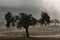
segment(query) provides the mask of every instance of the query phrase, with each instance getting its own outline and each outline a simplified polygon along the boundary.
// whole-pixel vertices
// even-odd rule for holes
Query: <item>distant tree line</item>
[[[29,14],[29,16],[27,13],[23,13],[23,12],[19,14],[20,16],[20,18],[17,14],[17,16],[14,16],[10,13],[12,12],[8,12],[5,16],[6,22],[6,27],[9,28],[10,28],[10,27],[11,22],[13,27],[14,27],[16,22],[17,24],[17,29],[21,29],[21,27],[24,27],[26,30],[26,36],[29,37],[29,33],[28,30],[29,26],[35,26],[38,21],[42,26],[43,24],[47,25],[48,24],[49,26],[49,23],[54,22],[50,20],[50,15],[49,17],[48,13],[44,12],[42,12],[40,20],[36,20],[32,15],[33,14]],[[55,19],[56,22],[59,23],[59,21]],[[17,21],[18,21],[18,22],[17,23]]]

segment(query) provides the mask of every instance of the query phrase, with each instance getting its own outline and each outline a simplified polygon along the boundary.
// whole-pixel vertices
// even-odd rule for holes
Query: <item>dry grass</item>
[[[38,37],[29,37],[31,38],[23,37],[0,37],[0,40],[60,40],[60,38],[56,38],[46,37],[40,37],[42,38]]]
[[[3,34],[8,36],[0,36],[0,38],[1,40],[59,40],[60,39],[60,36],[59,35],[60,35],[60,26],[46,26],[46,27],[45,26],[44,27],[41,27],[37,25],[37,26],[36,26],[33,28],[33,27],[29,28],[29,33],[31,37],[28,38],[23,36],[23,33],[25,35],[25,30],[23,29],[22,30],[16,30],[16,29],[0,29],[0,34],[4,35]],[[54,35],[53,37],[51,35]],[[8,35],[10,35],[9,37]],[[50,35],[49,37],[48,35]],[[19,36],[19,35],[21,35]],[[55,36],[55,35],[57,35]],[[45,36],[43,37],[43,36]],[[18,36],[18,37],[17,37]],[[22,37],[21,36],[22,36]],[[37,36],[38,36],[38,37]],[[46,37],[47,36],[47,37]]]

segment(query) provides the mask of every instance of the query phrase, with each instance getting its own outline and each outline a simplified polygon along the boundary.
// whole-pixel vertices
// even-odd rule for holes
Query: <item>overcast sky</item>
[[[40,14],[41,12],[41,11],[45,11],[48,12],[51,17],[55,19],[56,18],[60,20],[60,0],[0,0],[0,6],[7,6],[7,7],[17,7],[17,8],[21,8],[21,7],[29,8],[29,9],[34,9],[34,8],[39,11],[37,11],[38,12],[37,14],[35,13],[35,15],[37,15],[39,17]],[[40,12],[40,13],[39,12]],[[57,17],[58,16],[58,17]]]
[[[0,5],[13,7],[19,7],[27,5],[29,6],[31,5],[34,6],[32,5],[37,6],[38,6],[40,2],[40,0],[0,0]]]

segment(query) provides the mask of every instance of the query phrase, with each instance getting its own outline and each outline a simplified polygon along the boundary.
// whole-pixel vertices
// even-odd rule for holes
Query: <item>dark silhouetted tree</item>
[[[10,27],[10,23],[12,23],[12,26],[15,26],[14,16],[11,16],[13,15],[9,12],[5,15],[6,23],[6,27],[9,28]]]
[[[44,12],[42,12],[40,22],[41,24],[45,24],[46,26],[46,22],[49,26],[50,20],[50,15],[49,17],[48,13]]]
[[[28,29],[30,25],[35,25],[36,24],[35,19],[31,16],[33,15],[28,15],[25,13],[20,13],[21,17],[21,20],[18,22],[17,27],[18,28],[22,29],[20,28],[23,27],[26,29],[26,36],[29,37],[29,34]]]
[[[6,27],[8,27],[9,29],[10,26],[12,15],[9,11],[5,16],[6,22]]]

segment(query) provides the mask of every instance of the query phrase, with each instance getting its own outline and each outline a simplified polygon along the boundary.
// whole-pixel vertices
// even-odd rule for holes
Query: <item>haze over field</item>
[[[42,11],[45,11],[48,12],[51,18],[51,19],[55,19],[55,18],[60,20],[60,0],[0,0],[0,6],[3,6],[3,7],[11,7],[12,8],[13,7],[13,8],[18,8],[19,9],[20,8],[20,12],[22,10],[28,13],[30,13],[33,14],[34,17],[39,18]],[[16,10],[14,9],[13,11],[15,12]],[[9,11],[10,9],[8,9]],[[57,18],[57,16],[59,17]],[[1,11],[1,8],[0,11]],[[15,11],[14,10],[15,10]]]
[[[13,36],[17,37],[15,36],[22,37],[20,36],[24,37],[25,35],[25,30],[23,27],[22,30],[17,29],[16,26],[14,27],[11,26],[8,30],[8,28],[6,28],[6,24],[5,15],[8,11],[12,13],[14,15],[19,15],[20,12],[26,12],[28,14],[32,14],[34,18],[35,16],[36,19],[40,19],[40,14],[41,16],[42,11],[46,12],[50,15],[51,19],[58,19],[60,22],[60,0],[0,0],[0,36],[12,36],[13,38]],[[50,23],[49,25],[45,26],[44,25],[42,26],[38,24],[36,24],[34,28],[31,26],[30,26],[28,31],[29,31],[30,36],[34,36],[32,37],[36,36],[34,37],[39,37],[43,35],[44,36],[45,35],[57,35],[58,36],[59,35],[60,37],[60,23],[57,23],[55,26],[54,23]],[[54,37],[55,36],[53,36],[53,37]]]

